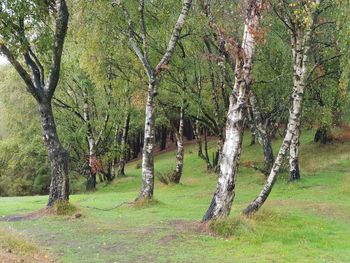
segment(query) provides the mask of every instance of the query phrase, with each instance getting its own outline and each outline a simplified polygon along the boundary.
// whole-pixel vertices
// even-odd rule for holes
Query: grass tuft
[[[137,199],[133,204],[132,202],[132,207],[140,209],[143,208],[148,208],[153,206],[157,206],[163,203],[155,199],[151,199],[141,198],[139,199]]]
[[[51,213],[58,216],[70,216],[74,215],[77,211],[78,210],[77,207],[76,207],[69,202],[63,201],[57,201],[51,209],[50,207],[50,213]]]
[[[243,216],[236,216],[238,217],[214,220],[210,225],[210,230],[214,232],[216,234],[223,237],[231,237],[233,236],[237,237],[251,233],[255,231],[255,223],[253,219]]]

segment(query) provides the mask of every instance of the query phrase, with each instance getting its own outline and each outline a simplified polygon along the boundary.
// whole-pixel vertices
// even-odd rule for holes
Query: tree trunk
[[[196,141],[198,146],[198,150],[197,152],[199,157],[203,159],[205,159],[203,152],[202,140],[201,135],[200,128],[200,124],[198,120],[195,120],[195,126],[193,130],[194,130],[194,134],[195,138]],[[197,117],[198,119],[198,114]]]
[[[208,137],[208,131],[207,127],[204,127],[204,150],[205,156],[204,154],[204,159],[206,162],[207,166],[207,170],[210,170],[214,167],[211,165],[208,149],[208,140],[207,135]]]
[[[253,91],[251,89],[249,96],[249,101],[251,106],[255,129],[258,136],[259,143],[262,145],[264,157],[264,167],[263,171],[266,176],[269,175],[271,169],[273,165],[274,161],[273,151],[272,146],[271,140],[265,127],[264,127],[260,109],[257,98]]]
[[[142,184],[138,199],[152,199],[154,190],[154,156],[153,156],[155,141],[154,134],[155,136],[155,105],[154,100],[156,93],[157,80],[152,77],[149,81],[148,95],[145,113],[145,118],[144,141],[142,161]]]
[[[219,172],[220,170],[220,161],[222,157],[222,153],[223,149],[224,141],[223,135],[220,134],[217,142],[215,154],[213,160],[213,167],[215,168],[215,172]]]
[[[162,126],[161,128],[160,145],[160,150],[162,151],[166,149],[167,137],[167,128],[166,126]]]
[[[95,148],[95,142],[91,123],[90,116],[90,108],[88,94],[87,88],[85,88],[85,90],[83,94],[84,98],[84,109],[83,107],[84,114],[84,118],[86,126],[87,131],[86,136],[88,143],[88,147],[89,151],[88,158],[89,171],[86,184],[86,190],[89,191],[94,191],[96,188],[96,172],[97,172],[95,168],[96,163]]]
[[[184,110],[181,106],[179,124],[179,128],[177,132],[175,133],[177,142],[176,166],[175,170],[170,179],[171,182],[178,184],[180,181],[182,174],[184,162]]]
[[[39,106],[39,109],[41,117],[41,122],[43,133],[43,139],[46,146],[48,150],[48,154],[51,165],[51,171],[52,177],[50,186],[48,206],[53,206],[56,202],[65,201],[69,201],[69,188],[68,165],[68,161],[69,157],[68,153],[62,146],[59,140],[53,115],[51,103],[46,101],[46,103],[42,102]]]
[[[236,76],[234,88],[230,96],[230,103],[227,117],[225,142],[223,148],[222,157],[220,161],[220,170],[216,192],[215,192],[209,208],[203,218],[203,221],[211,220],[228,216],[231,210],[232,203],[235,195],[235,184],[240,160],[244,127],[244,120],[246,116],[246,110],[248,102],[248,92],[252,82],[252,69],[256,43],[254,37],[253,32],[257,32],[259,27],[260,11],[262,7],[260,1],[251,1],[246,11],[246,15],[243,39],[243,42],[236,55],[236,65],[235,72]]]
[[[312,27],[312,23],[309,28],[297,28],[292,33],[293,71],[293,94],[292,96],[293,100],[290,113],[286,134],[274,164],[265,184],[260,194],[256,197],[254,201],[250,203],[243,213],[247,215],[252,214],[259,210],[267,199],[276,181],[279,170],[283,162],[285,156],[291,144],[293,139],[299,138],[300,132],[300,125],[302,110],[303,95],[304,95],[307,66],[308,57],[309,41]]]
[[[121,142],[121,155],[120,159],[119,166],[118,176],[125,176],[125,165],[127,161],[127,143],[129,130],[130,122],[130,111],[128,106],[127,108],[127,112],[125,118],[122,135]]]
[[[299,160],[298,155],[299,157],[299,147],[300,141],[299,143],[300,137],[300,133],[299,129],[298,129],[292,139],[290,147],[290,156],[289,160],[290,168],[290,175],[289,180],[290,182],[295,181],[300,179]]]

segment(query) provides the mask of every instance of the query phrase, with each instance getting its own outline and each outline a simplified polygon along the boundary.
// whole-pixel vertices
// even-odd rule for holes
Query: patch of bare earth
[[[203,234],[210,235],[214,236],[215,234],[210,228],[210,224],[206,222],[191,221],[183,220],[173,220],[169,222],[169,224],[177,233],[186,232],[194,233],[199,234]]]
[[[30,220],[32,220],[40,218],[48,213],[48,210],[45,208],[44,208],[37,211],[22,215],[15,215],[7,216],[0,218],[1,221],[12,222]]]

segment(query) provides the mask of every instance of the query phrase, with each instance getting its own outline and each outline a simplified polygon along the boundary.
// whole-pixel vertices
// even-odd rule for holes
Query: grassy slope
[[[71,196],[72,203],[80,207],[84,216],[80,219],[47,217],[31,221],[0,223],[0,227],[11,227],[35,240],[42,246],[48,249],[64,262],[255,262],[350,262],[350,166],[349,143],[335,145],[321,146],[312,144],[312,133],[304,132],[302,140],[301,165],[303,178],[299,183],[286,184],[286,174],[282,174],[279,181],[264,208],[255,219],[238,225],[234,236],[230,238],[215,237],[191,231],[191,224],[186,222],[199,221],[209,205],[216,183],[215,175],[206,173],[204,163],[196,157],[195,145],[186,149],[185,166],[183,184],[176,186],[156,185],[155,197],[161,203],[145,208],[137,208],[126,205],[110,211],[102,211],[85,207],[111,208],[125,201],[131,201],[136,197],[140,181],[140,170],[135,169],[137,163],[131,163],[126,170],[129,177],[121,179],[107,187],[100,187],[99,191],[93,194]],[[252,200],[261,189],[264,179],[261,175],[250,169],[242,167],[237,182],[237,193],[231,217],[236,217],[248,202]],[[0,204],[0,215],[5,215],[29,212],[44,207],[47,197],[17,198],[2,198]],[[156,157],[156,171],[166,171],[174,166],[174,153],[170,152]],[[259,145],[248,147],[248,137],[244,144],[243,162],[261,160],[261,151]],[[279,147],[279,142],[275,142],[275,147]]]

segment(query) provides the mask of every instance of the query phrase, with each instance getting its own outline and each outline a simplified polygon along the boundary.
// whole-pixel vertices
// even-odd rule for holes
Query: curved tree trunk
[[[255,200],[248,205],[243,212],[246,215],[252,214],[259,210],[267,199],[277,179],[277,176],[286,154],[293,140],[296,141],[300,133],[300,125],[302,110],[302,105],[305,86],[308,56],[309,46],[309,40],[312,32],[313,22],[307,27],[296,27],[292,32],[292,38],[293,68],[293,94],[292,96],[293,100],[290,113],[286,134],[274,164],[265,184],[262,190]]]
[[[62,146],[59,140],[53,115],[51,103],[49,102],[39,104],[39,109],[41,118],[41,122],[43,133],[43,139],[46,146],[48,150],[48,154],[51,165],[51,171],[52,177],[50,186],[48,206],[52,206],[55,202],[60,201],[69,201],[69,189],[68,166],[68,161],[69,157],[68,153]]]
[[[255,52],[255,46],[256,44],[253,32],[257,32],[259,25],[261,5],[261,1],[250,0],[246,12],[244,32],[242,45],[238,50],[236,57],[236,66],[235,70],[236,76],[234,88],[230,96],[230,103],[227,116],[225,142],[223,148],[222,157],[220,161],[220,170],[216,192],[215,192],[209,208],[203,218],[203,221],[215,219],[228,216],[231,210],[232,203],[235,195],[235,185],[241,154],[244,125],[244,120],[246,116],[246,110],[248,102],[248,92],[252,83],[252,73],[253,59]],[[227,46],[232,43],[226,43]]]

